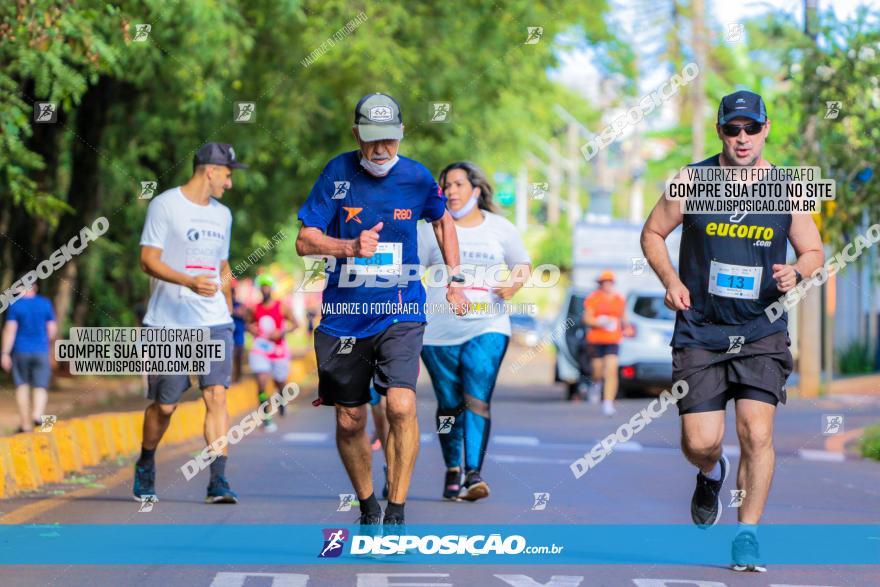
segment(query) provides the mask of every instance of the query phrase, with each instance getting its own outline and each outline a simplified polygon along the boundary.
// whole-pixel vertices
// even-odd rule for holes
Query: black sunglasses
[[[730,137],[737,137],[743,129],[747,135],[755,135],[761,132],[765,124],[753,122],[746,125],[727,124],[721,125],[721,129],[724,135]]]

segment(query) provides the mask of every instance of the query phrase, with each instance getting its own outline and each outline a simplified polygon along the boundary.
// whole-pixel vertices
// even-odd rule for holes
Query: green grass
[[[863,457],[878,460],[880,460],[880,422],[866,428],[863,434],[860,445],[860,450]]]

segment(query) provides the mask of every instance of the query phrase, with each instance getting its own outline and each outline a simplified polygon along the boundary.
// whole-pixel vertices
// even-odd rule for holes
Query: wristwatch
[[[456,283],[463,283],[466,281],[464,277],[462,275],[458,274],[454,275],[449,278],[449,284]]]
[[[803,277],[801,273],[796,269],[794,269],[794,270],[796,277],[796,285],[801,283],[803,281]]]

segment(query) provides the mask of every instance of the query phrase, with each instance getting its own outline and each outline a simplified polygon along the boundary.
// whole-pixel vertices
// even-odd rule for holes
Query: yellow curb
[[[39,432],[33,432],[32,439],[35,459],[39,476],[42,484],[53,483],[60,482],[63,478],[63,472],[59,461],[57,445],[54,438],[51,433]]]
[[[43,484],[61,482],[65,474],[79,471],[116,457],[137,454],[141,445],[144,415],[143,410],[133,412],[98,414],[56,423],[52,432],[26,433],[0,439],[0,499],[36,489]],[[180,404],[163,439],[163,445],[184,443],[203,440],[206,409],[203,400],[199,399]],[[256,381],[251,377],[229,388],[227,395],[227,410],[231,418],[253,410],[259,406]],[[306,356],[292,360],[291,381],[305,382],[315,370],[315,353],[309,352]]]
[[[51,433],[55,436],[56,443],[58,447],[58,455],[61,468],[64,473],[79,471],[83,466],[80,451],[76,441],[75,431],[72,425],[66,422],[55,423]]]
[[[15,480],[13,473],[13,464],[10,443],[8,439],[4,438],[0,438],[0,499],[13,496],[17,494],[17,490]]]
[[[95,437],[92,425],[84,419],[74,419],[70,423],[74,430],[74,434],[77,447],[80,453],[80,460],[84,466],[95,466],[100,462],[101,458],[99,454]]]
[[[13,473],[16,485],[20,492],[35,489],[40,485],[41,479],[37,465],[34,451],[32,433],[21,433],[13,436],[9,439],[13,465]]]
[[[24,524],[45,513],[74,500],[105,492],[111,487],[132,480],[133,470],[131,466],[126,466],[95,481],[101,487],[86,487],[61,495],[48,497],[22,506],[0,517],[0,524]],[[200,444],[193,442],[157,452],[156,460],[160,463],[177,458],[194,450]],[[133,508],[137,505],[133,502]]]

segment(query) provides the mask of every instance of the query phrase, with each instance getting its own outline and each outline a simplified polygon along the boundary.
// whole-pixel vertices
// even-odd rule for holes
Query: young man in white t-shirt
[[[443,499],[475,501],[489,496],[489,485],[480,477],[490,430],[490,402],[502,360],[506,352],[511,332],[510,320],[502,304],[522,286],[530,269],[530,260],[519,232],[507,219],[493,212],[492,189],[484,173],[473,163],[461,162],[449,165],[440,175],[439,182],[447,197],[447,209],[454,220],[460,251],[461,273],[472,277],[472,283],[463,285],[462,289],[470,304],[470,311],[463,316],[436,311],[445,301],[447,279],[429,273],[438,269],[447,271],[431,225],[420,225],[418,235],[420,263],[429,269],[427,296],[428,312],[421,356],[430,375],[438,403],[437,412],[439,437],[446,467]],[[509,270],[512,276],[504,282],[502,275]]]
[[[225,347],[224,360],[211,362],[208,374],[198,376],[206,407],[205,440],[209,446],[227,433],[226,389],[230,386],[233,349],[233,332],[231,286],[232,273],[228,261],[232,222],[231,211],[217,200],[232,186],[232,169],[247,167],[237,161],[233,148],[229,144],[208,143],[199,149],[194,158],[194,173],[185,185],[165,191],[151,201],[141,238],[141,267],[151,278],[151,294],[143,326],[178,328],[208,327],[213,341],[222,340]],[[171,417],[182,395],[190,386],[189,374],[153,374],[149,376],[148,397],[152,402],[145,411],[141,457],[136,462],[133,493],[137,500],[155,500],[155,451],[170,422]],[[225,477],[226,447],[211,464],[211,476],[206,499],[207,503],[237,503],[237,495],[231,490]]]

